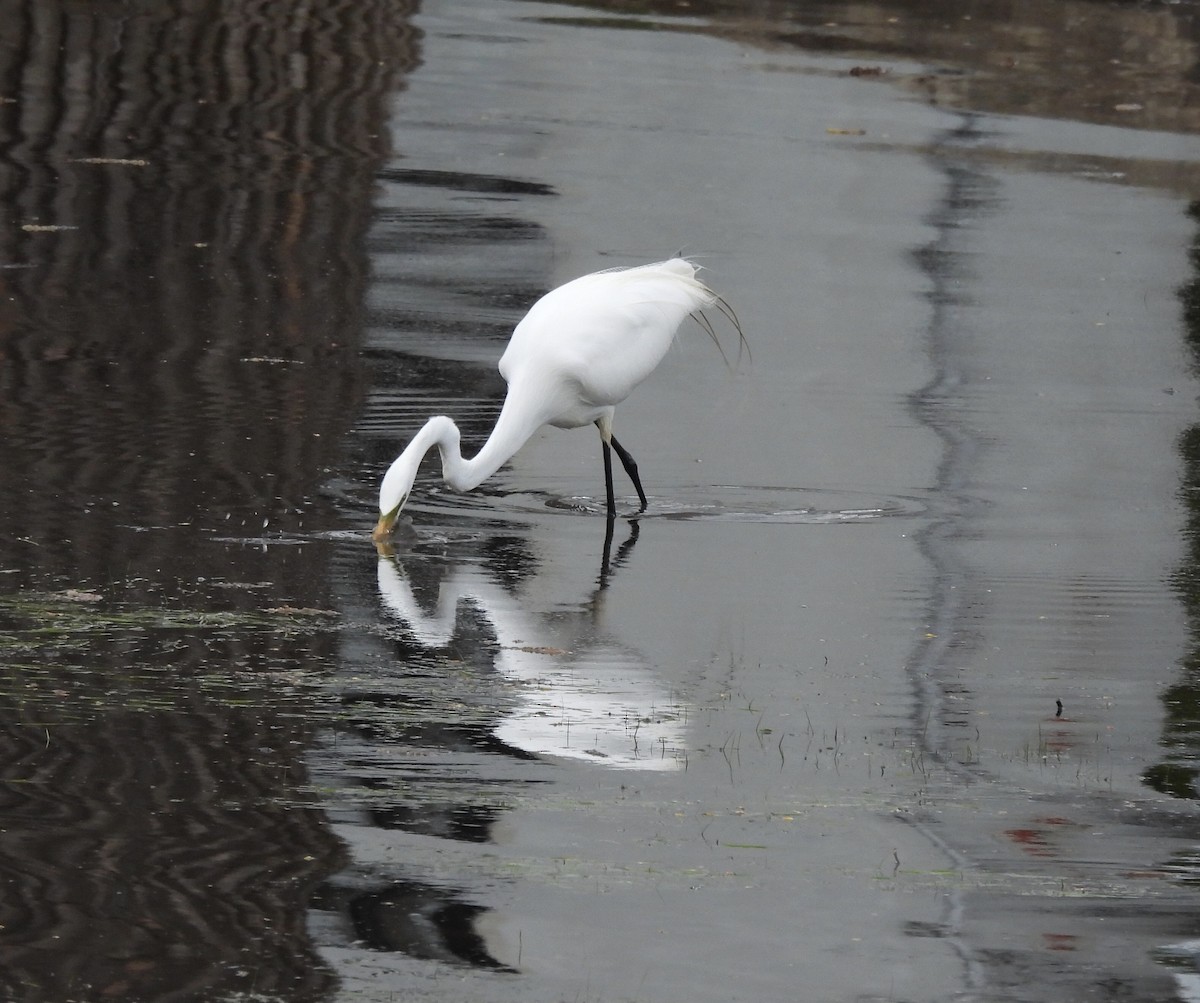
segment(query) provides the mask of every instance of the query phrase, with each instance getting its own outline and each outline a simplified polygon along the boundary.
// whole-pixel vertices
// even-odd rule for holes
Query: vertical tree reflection
[[[364,390],[357,355],[367,270],[365,246],[375,176],[386,156],[388,100],[418,56],[406,0],[325,0],[300,6],[263,0],[202,0],[85,4],[44,0],[0,0],[0,557],[6,596],[72,588],[92,590],[124,611],[186,601],[248,612],[261,605],[253,583],[284,582],[295,605],[323,606],[319,548],[203,546],[219,526],[298,525],[322,480]],[[276,681],[245,670],[267,665],[304,669],[328,657],[333,640],[256,631],[103,630],[69,646],[49,643],[18,654],[1,643],[13,604],[0,604],[0,996],[6,999],[197,999],[243,991],[308,1000],[329,990],[304,930],[304,903],[340,853],[321,814],[286,806],[302,782],[307,724],[270,692]],[[214,698],[201,682],[211,671],[237,672],[242,707]],[[134,703],[120,696],[130,676],[161,675],[163,695]],[[212,580],[245,587],[211,591]]]
[[[1179,446],[1183,467],[1182,498],[1186,520],[1184,532],[1187,558],[1176,571],[1174,581],[1188,620],[1191,646],[1182,659],[1182,675],[1178,682],[1164,691],[1165,730],[1162,741],[1166,754],[1163,760],[1148,770],[1144,779],[1155,789],[1175,797],[1196,798],[1200,795],[1196,782],[1200,772],[1200,426],[1193,426],[1180,435]],[[1200,373],[1200,235],[1198,231],[1188,255],[1193,275],[1179,290],[1186,343],[1190,349],[1193,369]],[[1200,226],[1200,202],[1193,202],[1188,211],[1190,217]]]

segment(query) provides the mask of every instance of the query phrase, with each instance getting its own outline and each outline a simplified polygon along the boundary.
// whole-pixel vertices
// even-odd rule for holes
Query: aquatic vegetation
[[[185,697],[202,692],[233,706],[278,700],[282,689],[306,686],[324,660],[323,644],[314,642],[341,630],[341,618],[327,611],[286,606],[220,610],[110,602],[97,593],[73,589],[57,592],[19,592],[0,595],[0,699],[51,720],[78,719],[103,709],[146,710],[177,706]]]

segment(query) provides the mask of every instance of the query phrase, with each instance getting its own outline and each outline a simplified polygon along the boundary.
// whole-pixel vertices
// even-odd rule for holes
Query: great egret
[[[516,327],[498,366],[509,387],[501,412],[490,437],[471,460],[461,455],[459,428],[446,416],[431,417],[387,470],[380,487],[380,517],[372,537],[379,543],[388,538],[410,493],[425,452],[437,445],[441,456],[444,482],[457,491],[470,491],[489,477],[544,424],[567,429],[595,423],[601,435],[609,519],[616,515],[610,448],[616,452],[632,481],[644,512],[647,502],[634,459],[612,434],[614,408],[659,365],[684,319],[693,314],[715,341],[715,334],[700,310],[716,305],[731,319],[744,345],[741,329],[727,304],[696,277],[697,267],[683,258],[585,275],[556,288],[537,301]]]

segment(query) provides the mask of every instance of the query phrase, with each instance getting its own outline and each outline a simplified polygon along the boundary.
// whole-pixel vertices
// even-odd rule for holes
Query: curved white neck
[[[524,445],[542,423],[540,415],[529,413],[527,409],[513,406],[509,397],[506,401],[496,424],[487,440],[473,458],[462,457],[460,431],[450,418],[443,416],[431,418],[414,438],[406,451],[415,451],[418,457],[423,456],[435,444],[441,456],[443,480],[456,491],[471,491],[493,474]]]

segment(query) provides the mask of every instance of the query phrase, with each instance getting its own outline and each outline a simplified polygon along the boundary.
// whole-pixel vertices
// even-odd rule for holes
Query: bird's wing
[[[501,372],[510,383],[523,370],[537,370],[543,380],[551,373],[578,386],[590,404],[610,406],[620,402],[660,363],[685,317],[713,301],[713,294],[695,278],[695,267],[680,258],[652,265],[591,274],[561,286],[539,300],[517,327],[501,362]]]

